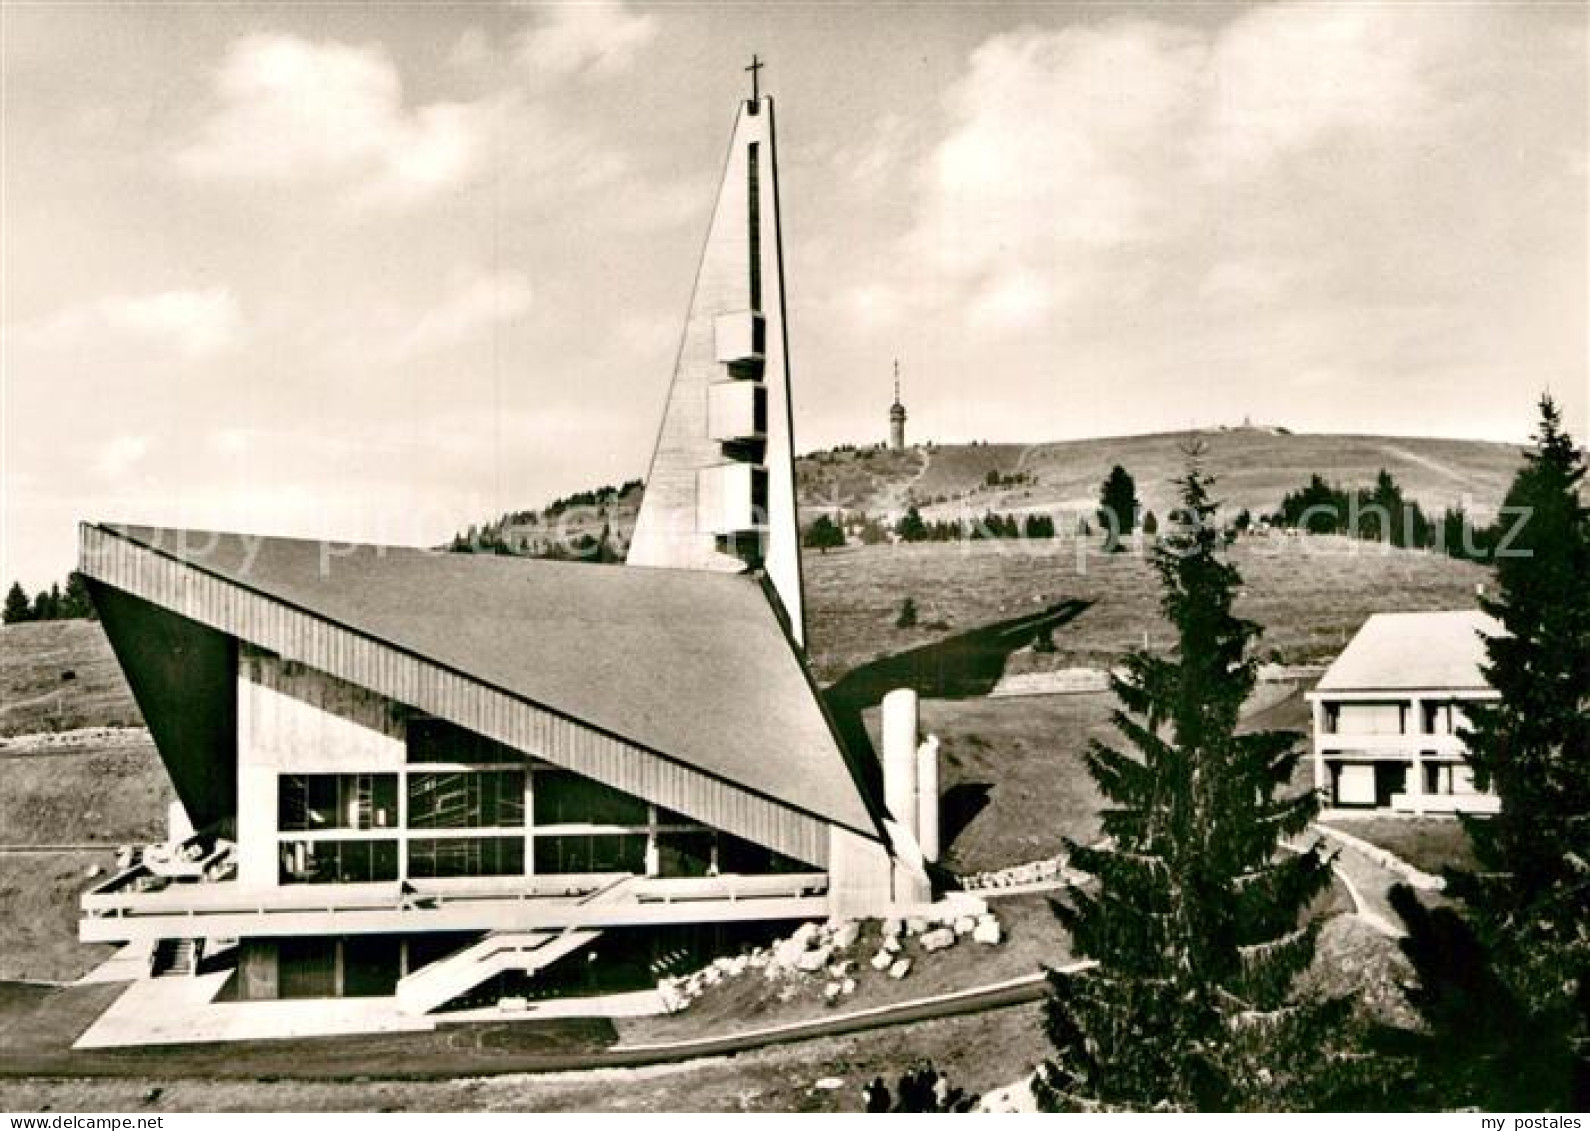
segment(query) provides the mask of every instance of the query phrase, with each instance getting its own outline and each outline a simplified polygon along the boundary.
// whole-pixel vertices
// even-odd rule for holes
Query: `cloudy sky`
[[[1305,430],[1522,439],[1542,387],[1556,392],[1581,438],[1587,428],[1587,11],[1582,4],[978,5],[4,4],[3,503],[1,583],[44,584],[70,567],[79,517],[426,543],[487,515],[644,473],[747,57],[760,51],[777,101],[798,449],[882,437],[891,358],[901,358],[915,438],[1046,440],[1257,420]]]

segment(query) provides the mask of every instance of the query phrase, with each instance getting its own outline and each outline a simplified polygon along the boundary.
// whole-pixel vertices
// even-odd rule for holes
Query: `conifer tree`
[[[1578,1061],[1534,1100],[1537,1108],[1559,1107],[1590,1099],[1590,765],[1590,513],[1579,493],[1585,474],[1584,457],[1562,425],[1561,412],[1549,396],[1542,399],[1536,443],[1507,493],[1504,508],[1523,508],[1527,516],[1516,536],[1496,549],[1497,595],[1480,603],[1504,631],[1487,638],[1485,676],[1501,698],[1468,707],[1470,725],[1463,733],[1477,785],[1496,791],[1501,811],[1491,818],[1465,817],[1479,867],[1473,872],[1455,872],[1448,877],[1500,979],[1527,1014],[1543,1059],[1551,1043],[1564,1052],[1563,1064]]]
[[[1120,539],[1131,534],[1135,527],[1139,502],[1132,477],[1121,465],[1115,465],[1101,485],[1098,518],[1106,537],[1105,550],[1111,552],[1121,550]]]
[[[1328,862],[1316,848],[1289,854],[1280,843],[1304,830],[1318,808],[1313,794],[1283,795],[1301,750],[1293,732],[1238,733],[1239,711],[1255,682],[1257,663],[1250,649],[1261,628],[1231,612],[1242,577],[1222,553],[1234,535],[1216,526],[1216,506],[1194,448],[1179,486],[1181,509],[1166,519],[1150,559],[1163,587],[1161,606],[1177,633],[1177,648],[1170,657],[1135,651],[1111,685],[1120,702],[1113,721],[1132,753],[1096,741],[1088,756],[1089,771],[1110,804],[1102,816],[1106,840],[1090,848],[1071,844],[1071,864],[1095,879],[1054,906],[1079,955],[1098,964],[1077,974],[1052,973],[1045,1027],[1057,1053],[1036,1086],[1046,1107],[1156,1107],[1218,1109],[1298,1103],[1329,1007],[1292,1001],[1293,978],[1311,962],[1315,932],[1302,921],[1305,907],[1329,882]]]
[[[32,610],[28,597],[19,582],[13,582],[5,597],[3,612],[3,620],[5,624],[21,623],[32,619]]]

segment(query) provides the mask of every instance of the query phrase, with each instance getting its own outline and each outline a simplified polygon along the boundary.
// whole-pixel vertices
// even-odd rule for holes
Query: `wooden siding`
[[[159,605],[182,616],[479,733],[530,754],[821,868],[828,866],[828,823],[673,761],[653,751],[596,730],[459,673],[130,542],[99,526],[80,526],[80,569],[90,577]]]

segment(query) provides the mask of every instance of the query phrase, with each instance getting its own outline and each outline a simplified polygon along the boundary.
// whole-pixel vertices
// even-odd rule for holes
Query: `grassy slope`
[[[1346,486],[1369,485],[1382,467],[1391,472],[1408,496],[1435,513],[1468,497],[1476,514],[1494,511],[1520,461],[1519,449],[1510,445],[1442,439],[1276,433],[1262,428],[1221,430],[1183,432],[1033,444],[992,444],[919,447],[900,453],[873,450],[815,452],[797,458],[796,469],[801,505],[814,515],[816,508],[838,508],[878,515],[898,514],[913,498],[935,517],[950,517],[966,511],[1092,510],[1103,478],[1117,462],[1133,475],[1145,507],[1163,515],[1170,504],[1172,479],[1180,473],[1183,445],[1196,438],[1208,445],[1207,465],[1220,479],[1220,495],[1233,507],[1268,512],[1277,508],[1284,494],[1302,485],[1315,471]],[[609,508],[575,507],[556,517],[510,531],[513,545],[522,535],[534,542],[556,533],[572,539],[610,524],[615,536],[626,542],[643,492],[633,492]],[[984,486],[989,471],[1029,473],[1035,481],[1006,487]]]
[[[58,749],[43,748],[0,749],[0,844],[58,845],[143,843],[163,834],[167,804],[173,795],[164,769],[152,743],[145,739],[121,745],[88,745]]]
[[[92,867],[108,870],[113,866],[113,846],[123,843],[144,843],[161,835],[172,790],[152,744],[144,740],[125,745],[94,745],[58,750],[0,750],[0,844],[105,844],[104,850],[0,855],[0,978],[60,980],[78,977],[104,958],[112,948],[81,945],[76,939],[77,896],[96,881],[87,874]]]
[[[831,1004],[822,997],[828,974],[800,975],[770,983],[758,969],[718,983],[683,1012],[670,1016],[628,1019],[617,1022],[624,1044],[667,1042],[737,1032],[888,1005],[1036,973],[1045,965],[1060,965],[1070,960],[1069,941],[1054,919],[1044,895],[1030,894],[1000,899],[995,907],[1007,937],[993,948],[962,937],[953,947],[930,954],[922,951],[917,938],[903,938],[901,955],[914,963],[908,976],[897,981],[867,965],[881,944],[879,923],[866,923],[859,943],[834,958],[852,960],[857,989],[853,995]],[[788,1000],[780,1000],[779,993],[794,990]]]
[[[336,1111],[390,1110],[401,1111],[860,1111],[860,1085],[879,1074],[894,1078],[911,1057],[929,1058],[958,1084],[980,1093],[1008,1083],[1029,1071],[1046,1053],[1037,1004],[968,1017],[924,1022],[910,1026],[644,1070],[479,1077],[429,1081],[392,1081],[377,1079],[251,1081],[162,1078],[157,1064],[144,1076],[124,1079],[0,1080],[0,1108],[11,1111],[225,1111],[275,1110]],[[816,1080],[836,1076],[845,1082],[839,1090],[815,1089]]]
[[[0,629],[0,736],[98,726],[140,726],[141,719],[104,633],[96,621],[58,621],[5,626]],[[74,678],[62,679],[69,671]]]
[[[827,682],[860,664],[982,624],[1033,612],[1064,599],[1088,600],[1091,606],[1053,635],[1059,651],[1047,657],[1018,652],[1008,669],[1106,665],[1148,636],[1150,643],[1166,644],[1170,631],[1158,611],[1158,588],[1147,559],[1136,553],[1100,554],[1097,541],[1062,538],[1050,541],[855,546],[807,557],[806,586],[813,662],[820,680]],[[1436,554],[1401,550],[1343,539],[1275,536],[1240,540],[1232,553],[1247,582],[1237,610],[1267,628],[1260,647],[1278,651],[1288,661],[1317,661],[1332,657],[1371,612],[1471,607],[1476,585],[1490,578],[1487,568]],[[896,629],[895,619],[906,596],[914,599],[921,618],[916,629]]]

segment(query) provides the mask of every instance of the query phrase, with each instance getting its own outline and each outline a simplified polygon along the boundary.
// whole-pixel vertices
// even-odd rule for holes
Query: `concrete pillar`
[[[1426,810],[1422,752],[1416,745],[1410,752],[1410,765],[1408,771],[1407,791],[1410,796],[1415,814],[1422,816]],[[1414,697],[1409,704],[1410,717],[1406,732],[1412,735],[1423,735],[1425,731],[1424,722],[1423,701]]]
[[[917,754],[919,710],[917,693],[911,689],[896,689],[885,695],[882,702],[882,735],[885,802],[891,817],[915,838],[918,832]]]
[[[1311,702],[1312,714],[1313,744],[1313,769],[1314,787],[1317,793],[1322,794],[1322,805],[1329,807],[1334,804],[1334,799],[1327,794],[1329,782],[1323,748],[1322,739],[1325,733],[1325,705],[1321,700],[1315,699]]]
[[[931,735],[918,747],[916,768],[918,796],[917,835],[924,859],[930,863],[937,863],[940,853],[940,795],[939,772],[939,741],[936,735]]]

